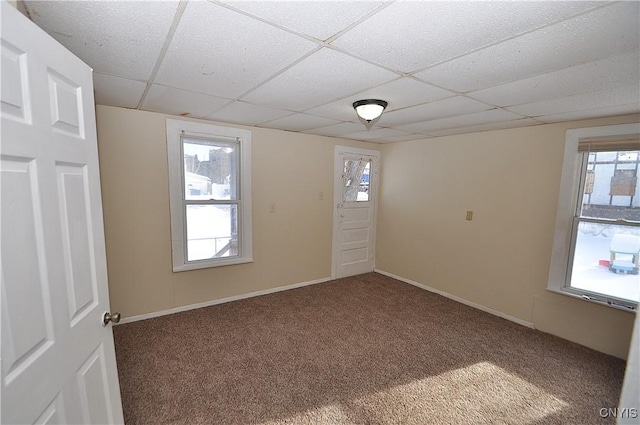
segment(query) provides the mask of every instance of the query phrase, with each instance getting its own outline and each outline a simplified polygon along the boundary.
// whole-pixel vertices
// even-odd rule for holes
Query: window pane
[[[226,205],[186,205],[187,238],[187,261],[193,261],[214,258],[238,256],[237,229],[237,205],[228,204]]]
[[[572,287],[633,301],[639,301],[640,295],[640,279],[638,275],[638,268],[640,252],[640,227],[581,222],[578,227],[577,238],[571,280]]]
[[[614,152],[604,152],[590,153],[589,156],[585,181],[581,216],[586,217],[608,219],[623,219],[635,221],[640,221],[640,185],[638,185],[639,151],[618,151]]]
[[[183,138],[185,199],[190,200],[233,200],[238,199],[237,193],[238,181],[237,158],[238,150],[236,144],[196,138]]]
[[[344,160],[344,188],[343,201],[348,202],[364,202],[369,201],[371,160]]]

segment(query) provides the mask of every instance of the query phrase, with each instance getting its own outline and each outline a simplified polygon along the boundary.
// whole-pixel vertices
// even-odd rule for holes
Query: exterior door
[[[123,419],[111,326],[103,326],[102,320],[109,307],[101,198],[91,69],[6,2],[1,1],[1,49],[2,53],[0,181],[1,205],[1,420],[3,424],[123,423]]]
[[[380,153],[376,151],[337,146],[334,160],[335,164],[334,179],[335,183],[334,194],[335,208],[332,265],[332,278],[338,278],[370,272],[374,270],[375,264],[375,222],[377,199],[378,173]]]

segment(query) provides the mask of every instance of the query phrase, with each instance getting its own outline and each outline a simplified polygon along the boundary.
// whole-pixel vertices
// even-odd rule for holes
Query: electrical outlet
[[[466,219],[467,221],[471,221],[473,218],[473,211],[467,211],[466,214]]]
[[[319,191],[318,194],[318,199],[320,200],[324,200],[324,193],[323,191]]]

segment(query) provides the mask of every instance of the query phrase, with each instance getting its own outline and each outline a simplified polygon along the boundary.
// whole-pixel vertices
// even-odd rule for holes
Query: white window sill
[[[203,260],[201,261],[193,262],[178,266],[173,266],[173,272],[181,272],[202,269],[220,267],[248,263],[252,263],[254,258],[231,258],[229,259]]]
[[[588,294],[584,294],[584,295],[567,291],[567,290],[551,288],[546,288],[547,291],[577,299],[620,310],[627,312],[633,313],[637,313],[637,304],[630,301],[627,302],[628,304],[633,305],[633,308],[621,303],[612,300],[608,302],[592,298]]]

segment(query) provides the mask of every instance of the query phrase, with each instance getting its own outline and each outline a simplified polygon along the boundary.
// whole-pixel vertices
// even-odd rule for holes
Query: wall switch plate
[[[473,211],[467,211],[466,214],[466,219],[467,221],[471,221],[473,218]]]
[[[275,213],[276,211],[276,204],[274,203],[270,203],[269,206],[269,212],[271,213]]]

